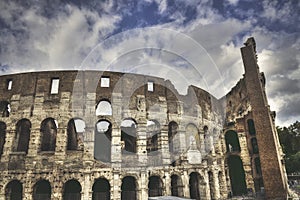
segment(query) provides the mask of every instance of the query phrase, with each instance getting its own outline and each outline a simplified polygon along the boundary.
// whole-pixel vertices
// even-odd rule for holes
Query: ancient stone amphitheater
[[[250,38],[241,50],[246,74],[227,95],[220,99],[215,98],[207,92],[194,86],[189,86],[187,95],[180,95],[170,81],[161,78],[127,73],[92,71],[57,71],[25,73],[0,76],[0,106],[1,110],[0,123],[0,152],[1,156],[0,199],[18,200],[23,199],[45,200],[50,199],[84,199],[144,200],[157,196],[175,196],[196,199],[227,199],[233,196],[249,195],[255,198],[282,199],[287,198],[286,178],[282,161],[282,154],[274,127],[274,112],[270,112],[265,93],[265,76],[258,70],[254,38]]]

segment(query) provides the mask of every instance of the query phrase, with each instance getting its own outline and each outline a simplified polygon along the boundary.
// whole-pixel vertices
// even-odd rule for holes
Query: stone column
[[[171,182],[170,175],[169,171],[165,171],[164,177],[165,175],[164,182],[165,182],[164,185],[165,186],[163,195],[168,196],[172,195],[171,194]]]
[[[121,132],[120,128],[115,125],[113,125],[112,132],[111,150],[111,162],[117,164],[122,162],[122,160],[121,155],[122,157],[121,150]]]
[[[87,172],[84,172],[84,184],[82,186],[82,199],[92,199],[92,193],[91,195],[92,188],[92,184],[94,184],[90,182],[92,181],[91,178],[91,174]]]
[[[185,170],[184,169],[183,174],[181,177],[183,186],[183,193],[184,197],[189,198],[190,198],[190,194],[189,181],[189,175],[187,171]]]
[[[147,164],[147,148],[146,150],[147,142],[147,138],[146,131],[147,121],[145,120],[141,120],[143,121],[140,121],[137,127],[137,150],[138,160],[139,164],[144,166],[145,165]]]
[[[144,171],[141,171],[140,180],[140,196],[141,198],[140,197],[141,200],[146,199],[148,199],[148,174],[146,170],[142,170]]]
[[[218,176],[218,172],[216,168],[215,170],[212,171],[213,175],[212,173],[213,177],[213,183],[214,191],[213,195],[214,193],[213,199],[220,199],[220,188]]]
[[[169,149],[168,132],[168,125],[162,125],[161,128],[161,135],[160,133],[161,141],[161,149],[162,159],[163,165],[167,165],[170,164],[170,154]]]
[[[113,171],[113,178],[111,186],[111,199],[114,200],[120,200],[121,198],[121,187],[122,181],[120,177],[120,171]]]

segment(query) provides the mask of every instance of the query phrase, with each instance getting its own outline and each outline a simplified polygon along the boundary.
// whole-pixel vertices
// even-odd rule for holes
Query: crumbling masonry
[[[255,41],[250,37],[241,49],[245,70],[244,76],[226,96],[218,100],[207,92],[194,86],[189,86],[187,95],[180,95],[170,81],[155,77],[114,72],[86,71],[62,71],[40,72],[6,75],[0,77],[0,151],[1,155],[0,170],[0,199],[33,199],[37,200],[82,199],[145,200],[149,197],[169,195],[197,199],[226,199],[230,196],[249,195],[256,195],[269,199],[287,199],[287,187],[281,151],[274,124],[275,113],[269,110],[265,93],[265,75],[259,72],[256,59]]]

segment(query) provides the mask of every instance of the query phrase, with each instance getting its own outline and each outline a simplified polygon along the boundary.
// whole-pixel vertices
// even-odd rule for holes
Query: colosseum
[[[108,199],[119,200],[144,200],[159,196],[169,196],[196,199],[228,199],[232,197],[243,196],[264,199],[287,199],[287,181],[280,147],[274,123],[275,113],[270,111],[265,92],[265,75],[260,72],[257,64],[256,45],[253,38],[249,38],[241,49],[245,72],[243,76],[227,95],[218,100],[207,92],[195,86],[189,86],[187,95],[180,95],[170,81],[157,77],[117,72],[101,71],[59,71],[35,72],[0,76],[0,106],[2,115],[0,119],[0,153],[1,157],[0,168],[0,199],[15,200],[45,200],[49,199],[58,200],[62,199],[69,200],[104,200]]]

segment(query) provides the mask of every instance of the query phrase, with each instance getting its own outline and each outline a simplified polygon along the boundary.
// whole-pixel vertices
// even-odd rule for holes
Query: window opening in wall
[[[9,117],[11,109],[10,106],[9,102],[5,101],[1,101],[0,104],[0,112],[2,113],[2,117]]]
[[[27,153],[28,151],[30,136],[31,123],[30,122],[28,119],[22,119],[18,121],[16,125],[16,132],[15,137],[14,146],[13,150],[16,152],[25,152]]]
[[[123,142],[124,146],[122,146],[123,152],[123,153],[127,152],[136,153],[136,124],[133,120],[129,119],[125,119],[127,120],[123,120],[121,124],[121,141]]]
[[[95,131],[94,150],[94,155],[95,159],[99,160],[103,162],[110,162],[111,160],[111,149],[112,129],[112,125],[109,121],[105,120],[101,120],[96,123]]]
[[[173,153],[177,152],[179,147],[176,145],[178,145],[177,143],[176,136],[178,128],[178,124],[176,122],[172,121],[168,124],[168,136],[169,148],[169,152],[172,153]]]
[[[85,122],[81,119],[71,119],[68,123],[67,133],[68,137],[67,150],[76,150],[80,147],[79,146],[83,144],[83,134],[85,131]]]
[[[247,122],[248,126],[248,130],[250,134],[251,135],[255,135],[256,133],[254,122],[252,119],[248,119]]]
[[[257,156],[254,160],[256,172],[258,175],[261,175],[262,173],[261,169],[260,158],[258,157]]]
[[[258,154],[259,152],[257,141],[257,140],[255,137],[251,139],[252,150],[253,154]]]
[[[13,81],[10,79],[8,80],[7,81],[7,90],[11,90],[12,89],[12,85]]]
[[[101,87],[110,87],[110,78],[108,77],[101,77],[101,84],[100,82]]]
[[[57,127],[57,121],[52,118],[46,118],[41,124],[41,151],[55,151],[56,143]]]
[[[6,125],[5,123],[0,121],[0,156],[2,155],[5,142],[6,138]]]
[[[96,116],[111,116],[112,114],[112,107],[109,101],[106,100],[102,100],[102,102],[101,100],[97,106],[96,111]]]
[[[148,120],[150,121],[147,121],[147,152],[149,153],[155,151],[157,151],[159,149],[158,144],[158,138],[160,134],[160,124],[156,121],[152,120]]]
[[[230,130],[226,132],[225,136],[226,148],[228,153],[233,152],[239,152],[241,150],[238,136],[236,132],[232,130]]]
[[[149,92],[153,92],[154,90],[154,82],[150,81],[148,81],[147,85],[147,89]]]
[[[59,78],[52,78],[51,85],[51,94],[58,94],[59,88]]]

